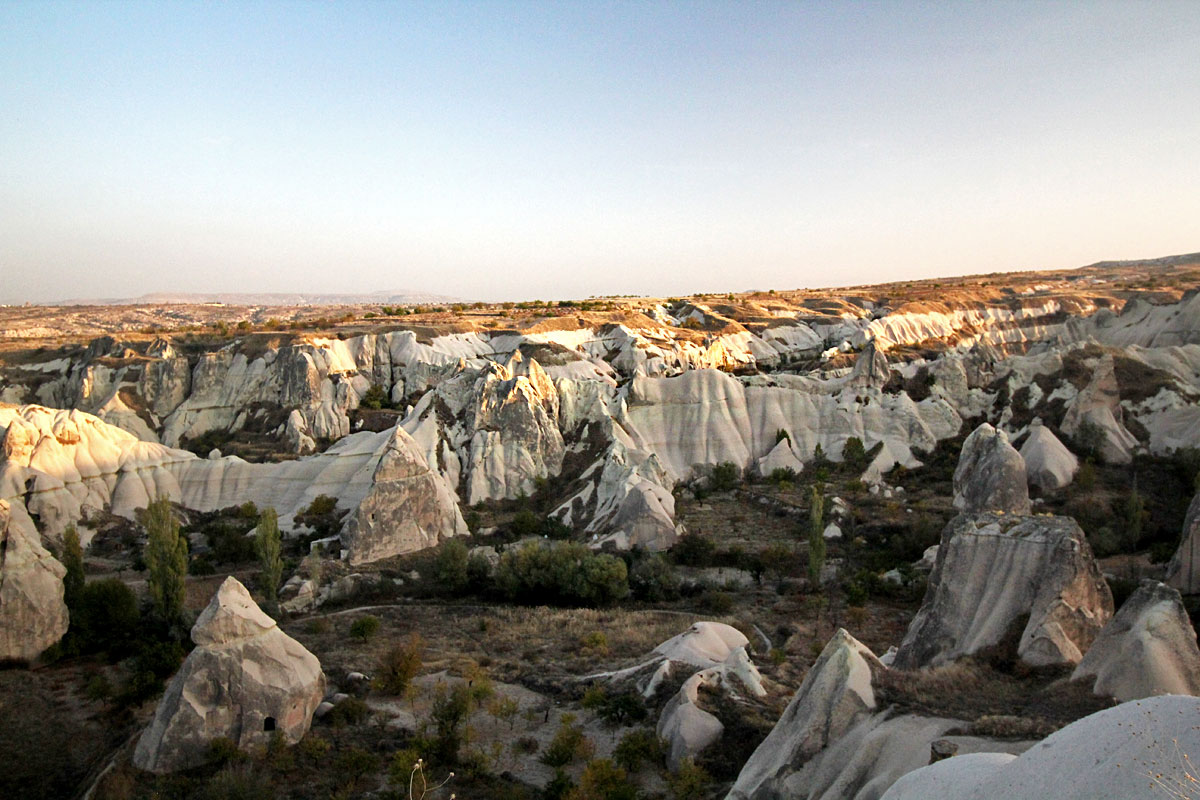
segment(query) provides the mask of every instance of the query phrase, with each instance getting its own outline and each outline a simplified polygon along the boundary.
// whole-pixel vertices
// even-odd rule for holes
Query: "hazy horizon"
[[[0,173],[0,303],[193,292],[428,293],[492,300],[834,286],[985,272],[1060,268],[1197,251],[1200,213],[1200,6],[1188,2],[931,4],[731,3],[92,4],[12,2],[0,10]]]

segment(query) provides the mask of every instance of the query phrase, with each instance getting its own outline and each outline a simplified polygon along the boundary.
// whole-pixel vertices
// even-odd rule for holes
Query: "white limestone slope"
[[[1056,732],[1015,759],[999,757],[956,756],[912,772],[898,780],[884,795],[882,800],[925,800],[936,797],[951,797],[960,800],[1130,800],[1194,796],[1196,777],[1191,755],[1200,751],[1200,698],[1166,695],[1130,702],[1089,715]]]

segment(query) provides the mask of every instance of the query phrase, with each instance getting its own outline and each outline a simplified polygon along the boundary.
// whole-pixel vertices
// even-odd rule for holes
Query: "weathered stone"
[[[63,637],[68,627],[68,613],[64,600],[64,577],[67,570],[41,544],[34,524],[19,501],[9,502],[0,499],[0,660],[32,661]]]
[[[167,687],[152,720],[137,743],[133,757],[134,766],[160,774],[200,765],[205,762],[212,739],[227,737],[242,749],[266,744],[278,731],[290,745],[302,739],[325,692],[325,678],[317,658],[276,626],[273,620],[260,610],[241,583],[229,576],[192,628],[192,639],[197,645]]]
[[[1200,490],[1194,496],[1186,513],[1181,542],[1167,567],[1166,582],[1184,594],[1200,593]]]
[[[984,422],[965,439],[953,478],[954,506],[967,515],[996,512],[1008,514],[1027,514],[1031,512],[1025,465],[1020,454],[1011,445],[1006,434]]]
[[[942,664],[1000,642],[1021,616],[1030,615],[1018,642],[1017,655],[1031,665],[1076,664],[1113,613],[1112,595],[1098,568],[1083,532],[1073,520],[1063,517],[986,514],[973,518],[962,514],[949,523],[943,533],[923,605],[914,618],[896,656],[895,667],[906,669]]]
[[[1020,449],[1020,454],[1024,462],[1029,483],[1045,492],[1056,491],[1071,483],[1079,465],[1078,459],[1039,419],[1035,419],[1031,425],[1028,437]]]
[[[351,564],[360,564],[436,545],[445,538],[469,533],[453,495],[440,476],[429,468],[412,438],[403,428],[397,427],[374,473],[371,488],[354,513],[343,532],[342,540]]]
[[[1159,581],[1145,580],[1103,629],[1073,673],[1072,680],[1094,679],[1094,693],[1126,701],[1162,694],[1200,695],[1200,655],[1196,635],[1178,592]]]

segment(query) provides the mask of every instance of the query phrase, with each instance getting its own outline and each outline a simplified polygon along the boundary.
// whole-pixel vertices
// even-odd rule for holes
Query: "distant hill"
[[[457,302],[458,298],[428,293],[379,291],[371,293],[220,293],[153,293],[131,298],[94,298],[65,300],[51,305],[149,305],[218,303],[226,305],[249,306],[305,306],[373,304],[420,304]]]
[[[1084,270],[1096,270],[1120,268],[1141,268],[1185,266],[1195,264],[1200,264],[1200,252],[1146,259],[1128,260],[1102,261],[1080,268]]]

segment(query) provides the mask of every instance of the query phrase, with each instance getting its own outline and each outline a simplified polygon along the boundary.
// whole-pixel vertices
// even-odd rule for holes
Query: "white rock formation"
[[[1178,592],[1159,581],[1144,580],[1103,629],[1072,674],[1072,680],[1090,680],[1093,684],[1095,693],[1126,701],[1163,694],[1200,695],[1200,655],[1196,635]]]
[[[1073,436],[1085,420],[1099,427],[1104,437],[1101,448],[1102,457],[1109,463],[1120,464],[1130,463],[1132,456],[1132,451],[1139,443],[1124,425],[1124,412],[1120,404],[1120,392],[1114,369],[1114,360],[1112,354],[1108,353],[1097,359],[1089,384],[1078,394],[1069,407],[1062,423],[1062,431]]]
[[[1037,487],[1045,493],[1054,492],[1070,484],[1079,466],[1078,458],[1062,444],[1049,428],[1045,427],[1040,419],[1035,418],[1030,428],[1028,436],[1019,451],[1025,465],[1029,484]]]
[[[1006,514],[1028,514],[1030,510],[1025,464],[1020,454],[1011,445],[1006,434],[987,423],[983,423],[965,439],[953,478],[954,494],[954,506],[967,515],[996,512]]]
[[[841,628],[826,646],[774,728],[746,763],[728,795],[728,800],[764,800],[794,795],[788,782],[815,756],[870,714],[877,707],[871,676],[885,668],[871,652]]]
[[[926,800],[945,797],[960,800],[1129,800],[1133,798],[1188,797],[1194,791],[1195,771],[1189,760],[1192,753],[1200,752],[1200,699],[1167,695],[1125,703],[1090,715],[1059,730],[1015,759],[998,756],[960,755],[935,763],[901,777],[883,796],[883,800]]]
[[[370,489],[343,530],[342,539],[350,564],[360,564],[434,546],[444,539],[469,533],[452,492],[438,473],[430,470],[412,437],[400,427],[396,426],[372,476]]]
[[[739,630],[727,624],[707,621],[702,621],[693,624],[688,630],[658,645],[653,652],[666,660],[681,662],[699,668],[715,667],[726,663],[735,650],[746,647],[750,642]]]
[[[33,661],[46,649],[60,640],[68,629],[68,612],[63,598],[66,569],[41,545],[37,530],[22,504],[0,500],[0,660]]]
[[[267,744],[276,731],[291,745],[300,740],[308,730],[315,710],[325,694],[325,678],[317,658],[277,627],[274,621],[260,610],[242,584],[228,576],[190,632],[196,646],[167,687],[152,720],[139,739],[132,758],[135,767],[162,774],[203,764],[213,738],[228,737],[241,749]]]
[[[945,663],[1000,642],[1018,618],[1028,613],[1030,619],[1021,632],[1017,654],[1030,665],[1077,664],[1114,611],[1111,593],[1100,572],[1083,532],[1073,520],[1063,517],[986,514],[973,517],[961,515],[946,525],[923,604],[911,624],[895,658],[895,667],[909,669]]]

